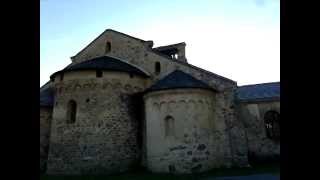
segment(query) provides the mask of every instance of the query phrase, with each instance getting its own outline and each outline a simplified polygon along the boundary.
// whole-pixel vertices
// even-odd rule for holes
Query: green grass
[[[183,175],[161,174],[156,174],[144,171],[139,171],[116,175],[112,175],[106,176],[108,175],[95,176],[91,175],[81,176],[60,176],[44,175],[40,175],[40,180],[161,180],[165,179],[172,180],[196,180],[205,178],[209,177],[230,176],[238,176],[254,174],[262,174],[267,173],[276,175],[280,175],[280,164],[269,164],[267,165],[261,165],[249,168],[241,168],[221,169],[217,169],[206,172],[205,173],[189,175]]]

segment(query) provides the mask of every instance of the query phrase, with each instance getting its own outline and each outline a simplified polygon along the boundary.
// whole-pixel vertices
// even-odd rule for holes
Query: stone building
[[[262,84],[242,86],[237,89],[237,110],[238,118],[243,124],[245,129],[248,146],[248,157],[251,162],[258,161],[256,162],[262,161],[275,160],[280,158],[280,83],[266,83]]]
[[[280,87],[279,83],[262,84],[238,87],[237,82],[189,64],[185,55],[185,42],[181,43],[153,48],[153,41],[145,41],[113,30],[107,29],[80,52],[71,58],[72,63],[65,68],[51,75],[50,81],[40,88],[40,171],[50,174],[104,174],[119,173],[131,170],[138,166],[142,166],[153,172],[181,174],[203,172],[214,168],[229,167],[246,167],[251,163],[251,159],[268,159],[280,156]]]

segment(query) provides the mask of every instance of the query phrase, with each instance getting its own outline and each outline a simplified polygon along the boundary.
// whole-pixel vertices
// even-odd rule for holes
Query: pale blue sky
[[[106,29],[110,28],[145,40],[153,40],[156,47],[157,46],[186,41],[186,55],[189,63],[234,80],[240,85],[277,81],[280,81],[280,0],[150,0],[40,0],[40,86],[48,81],[51,74],[63,68],[71,62],[70,58],[83,48]]]

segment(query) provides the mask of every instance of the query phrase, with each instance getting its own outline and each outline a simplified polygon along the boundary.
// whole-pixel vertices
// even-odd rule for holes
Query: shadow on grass
[[[117,175],[93,175],[71,176],[62,176],[44,175],[40,175],[40,180],[161,180],[165,179],[172,180],[192,180],[205,179],[209,177],[233,176],[240,176],[256,174],[264,174],[266,173],[276,175],[280,175],[280,164],[268,164],[266,165],[255,165],[254,167],[246,168],[240,168],[220,169],[216,169],[206,172],[198,174],[183,175],[163,174],[157,174],[141,170]]]

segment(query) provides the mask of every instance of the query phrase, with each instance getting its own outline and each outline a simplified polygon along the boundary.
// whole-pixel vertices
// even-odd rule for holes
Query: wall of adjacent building
[[[280,101],[271,101],[267,102],[245,103],[239,103],[237,106],[237,110],[239,118],[243,123],[245,128],[247,141],[248,145],[248,152],[249,158],[253,161],[259,161],[274,160],[279,159],[280,153],[280,141],[276,141],[267,137],[264,119],[266,112],[271,111],[275,111],[280,113]]]

